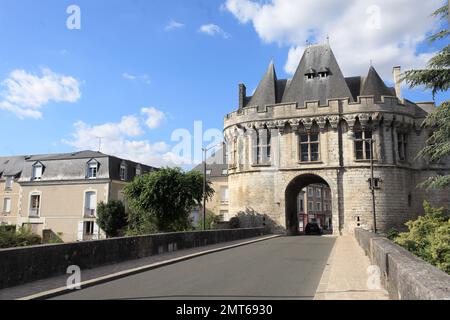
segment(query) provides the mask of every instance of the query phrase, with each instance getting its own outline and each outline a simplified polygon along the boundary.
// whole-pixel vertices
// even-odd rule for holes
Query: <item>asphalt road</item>
[[[81,300],[128,299],[135,300],[158,299],[307,299],[313,299],[327,261],[333,247],[335,239],[331,237],[309,237],[281,237],[199,257],[117,280],[55,298],[65,300]]]

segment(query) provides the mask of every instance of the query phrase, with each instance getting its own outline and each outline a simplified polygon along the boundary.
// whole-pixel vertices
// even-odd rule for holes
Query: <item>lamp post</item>
[[[203,179],[203,203],[202,207],[203,213],[203,230],[206,230],[206,190],[207,182],[206,178],[207,174],[207,162],[206,164],[207,156],[207,152],[212,149],[221,145],[223,146],[224,142],[222,142],[216,145],[215,145],[208,148],[202,148],[203,154],[203,162],[204,166]]]
[[[373,138],[370,138],[365,140],[370,142],[370,159],[371,173],[370,186],[372,197],[372,203],[373,223],[374,233],[377,233],[376,216],[375,194],[375,190],[374,169],[374,150],[373,146],[375,141]]]

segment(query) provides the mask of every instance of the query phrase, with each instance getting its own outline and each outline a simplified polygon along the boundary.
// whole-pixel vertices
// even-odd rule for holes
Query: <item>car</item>
[[[315,223],[310,223],[306,226],[305,230],[305,234],[308,235],[321,235],[323,234],[323,230],[320,226],[319,224]]]

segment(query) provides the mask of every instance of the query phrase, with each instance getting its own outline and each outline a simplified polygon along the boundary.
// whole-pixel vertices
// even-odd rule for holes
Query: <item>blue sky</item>
[[[21,110],[33,110],[33,116],[19,114],[11,109],[0,107],[0,155],[65,152],[97,146],[97,136],[102,136],[103,151],[157,165],[171,163],[172,131],[183,127],[193,132],[194,121],[203,121],[203,129],[215,128],[222,129],[224,115],[236,109],[238,83],[245,82],[249,91],[254,90],[272,58],[276,63],[278,78],[291,77],[289,63],[295,65],[305,37],[323,42],[325,31],[330,37],[331,45],[346,76],[367,73],[370,59],[389,82],[391,66],[406,63],[415,66],[426,57],[420,55],[435,51],[442,43],[432,46],[419,38],[433,30],[432,20],[427,17],[440,1],[434,1],[433,5],[408,11],[412,19],[422,15],[425,22],[412,31],[404,21],[398,26],[389,26],[371,36],[362,43],[358,63],[351,63],[354,58],[342,48],[341,33],[332,24],[322,29],[311,23],[312,34],[300,34],[297,30],[308,30],[308,18],[303,18],[306,11],[310,16],[314,7],[305,6],[296,19],[289,7],[299,2],[294,0],[263,1],[235,0],[178,0],[160,1],[138,0],[131,1],[107,0],[86,1],[40,0],[0,0],[0,35],[4,44],[0,54],[0,102],[8,102]],[[81,10],[81,30],[69,30],[66,26],[67,6],[77,4]],[[344,8],[324,12],[330,21],[340,22],[357,7],[346,4]],[[378,51],[370,47],[391,30],[398,27],[398,43],[391,34],[387,42],[390,46]],[[431,100],[431,95],[420,90],[405,90],[405,97],[414,100]],[[10,79],[26,81],[27,89],[12,87]],[[410,55],[398,54],[388,48],[406,47]],[[287,26],[277,19],[284,14],[295,23]],[[384,12],[392,11],[384,1],[370,1],[380,5]],[[440,94],[437,98],[438,102],[448,98],[448,94]],[[383,24],[390,21],[387,13],[383,13]],[[35,87],[34,82],[45,81],[45,85]],[[326,6],[329,1],[315,1]],[[391,57],[385,52],[394,52]]]

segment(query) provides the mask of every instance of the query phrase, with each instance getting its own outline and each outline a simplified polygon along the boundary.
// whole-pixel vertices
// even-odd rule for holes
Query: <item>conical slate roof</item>
[[[368,73],[367,77],[363,80],[361,92],[360,96],[375,96],[375,101],[380,101],[382,95],[389,96],[393,95],[392,91],[387,87],[373,66],[371,66]]]
[[[271,62],[263,78],[259,84],[254,94],[247,105],[250,106],[257,106],[262,107],[271,104],[275,104],[277,96],[276,94],[277,88],[277,78],[273,62]]]
[[[353,97],[331,49],[328,44],[311,46],[306,49],[294,76],[282,99],[282,103],[297,102],[301,105],[304,105],[305,101],[320,100],[320,104],[326,104],[327,99],[340,98],[348,98],[352,101],[354,101]],[[329,75],[325,78],[316,77],[313,79],[307,79],[306,75],[312,70],[329,70]]]

